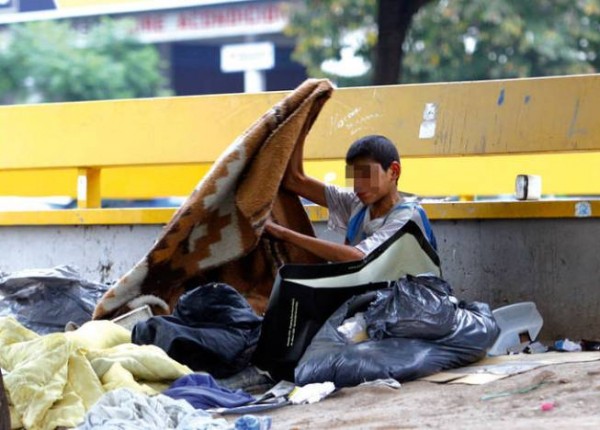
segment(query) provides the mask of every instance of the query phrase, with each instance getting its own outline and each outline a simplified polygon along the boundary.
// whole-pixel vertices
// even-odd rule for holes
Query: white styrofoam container
[[[135,309],[112,320],[115,323],[127,329],[132,330],[137,322],[144,321],[148,319],[153,316],[152,309],[147,305],[143,306]]]
[[[500,329],[500,333],[495,343],[488,351],[489,356],[507,354],[508,349],[521,344],[521,335],[526,333],[533,342],[538,336],[543,324],[543,319],[534,302],[520,302],[492,310],[492,312]]]

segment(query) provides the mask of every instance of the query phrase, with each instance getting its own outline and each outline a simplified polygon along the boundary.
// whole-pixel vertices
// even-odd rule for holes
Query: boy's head
[[[386,137],[379,135],[369,135],[356,140],[349,148],[346,155],[346,165],[353,165],[355,160],[361,158],[367,158],[380,164],[384,171],[387,170],[394,161],[399,163],[400,159],[399,154],[394,144]]]
[[[347,170],[347,177],[352,179],[355,192],[363,203],[368,204],[374,203],[387,195],[397,193],[397,185],[401,170],[399,155],[395,145],[386,137],[378,135],[371,135],[362,138],[354,142],[349,148],[346,156]]]

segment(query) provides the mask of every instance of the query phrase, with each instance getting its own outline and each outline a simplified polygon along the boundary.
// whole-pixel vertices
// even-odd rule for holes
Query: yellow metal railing
[[[523,173],[540,175],[543,180],[543,194],[548,195],[587,195],[600,194],[600,152],[583,151],[578,153],[562,153],[519,155],[449,157],[402,158],[403,171],[400,185],[401,189],[424,196],[487,196],[513,193],[515,176]],[[100,187],[102,197],[117,199],[147,199],[171,196],[187,196],[209,168],[210,163],[195,164],[129,167],[106,167],[101,170]],[[64,196],[77,197],[77,168],[67,169],[13,170],[0,171],[0,196],[14,195],[31,197],[40,196]],[[321,180],[345,186],[343,160],[313,160],[306,163],[307,172]]]
[[[400,189],[424,196],[463,196],[512,194],[516,175],[523,173],[541,175],[545,195],[600,195],[600,123],[597,119],[595,102],[600,99],[600,74],[547,78],[337,89],[323,110],[309,135],[306,147],[307,171],[322,180],[344,185],[343,157],[349,144],[365,134],[384,134],[396,142],[404,160]],[[261,115],[283,97],[283,92],[264,93],[0,107],[0,195],[39,196],[65,195],[77,198],[80,211],[57,213],[0,213],[0,224],[93,223],[165,222],[172,210],[145,210],[114,211],[98,209],[102,198],[147,198],[188,195],[213,162],[233,140]],[[488,212],[455,204],[452,214],[488,216]],[[565,211],[543,205],[544,213],[535,216],[562,216]],[[504,211],[505,216],[528,213],[525,206],[543,208],[531,201],[516,211]],[[448,217],[449,205],[431,212]]]

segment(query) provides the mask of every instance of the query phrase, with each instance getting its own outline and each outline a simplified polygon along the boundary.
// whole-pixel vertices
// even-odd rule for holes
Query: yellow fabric
[[[9,372],[4,377],[5,388],[11,405],[12,420],[21,422],[26,429],[39,430],[50,430],[59,426],[73,427],[82,422],[86,411],[108,390],[124,386],[148,394],[157,392],[144,381],[157,382],[172,381],[193,371],[169,358],[165,352],[154,346],[140,346],[127,343],[115,344],[126,338],[129,343],[129,337],[124,337],[120,327],[115,324],[110,325],[102,324],[103,333],[95,340],[89,325],[79,333],[57,333],[40,336],[23,327],[13,317],[2,317],[0,321],[0,366]],[[91,346],[115,345],[105,349],[89,349]]]
[[[22,421],[21,423],[20,417],[12,405],[9,405],[9,409],[11,422],[11,430],[17,429],[21,429],[23,426]]]
[[[132,374],[125,369],[120,363],[117,362],[112,364],[108,371],[104,373],[101,379],[103,386],[106,391],[110,391],[119,388],[129,388],[136,391],[142,392],[149,395],[157,394],[157,392],[150,387],[148,385],[136,382]]]
[[[36,333],[26,328],[21,325],[13,318],[8,317],[4,317],[2,323],[0,326],[0,346],[9,345],[18,342],[22,342],[27,340],[31,340],[35,339],[39,337]]]
[[[33,429],[45,429],[45,415],[55,402],[62,398],[68,373],[68,361],[71,351],[71,346],[61,334],[53,334],[26,341],[28,333],[23,331],[23,327],[17,327],[18,323],[13,320],[6,324],[0,324],[0,333],[5,332],[7,326],[13,329],[15,335],[21,333],[25,334],[23,342],[18,342],[15,337],[10,345],[0,345],[0,365],[9,372],[4,379],[5,387],[15,410],[19,415],[24,426]]]
[[[54,429],[58,427],[65,427],[70,428],[75,427],[80,424],[85,415],[86,409],[83,404],[80,393],[75,392],[71,384],[67,383],[64,386],[64,390],[61,394],[61,398],[58,399],[47,412],[43,418],[43,421],[33,423],[29,428],[39,428],[47,430]]]
[[[109,349],[89,351],[87,358],[91,363],[97,375],[102,378],[106,372],[110,369],[113,364],[118,363],[125,369],[132,374],[136,380],[151,381],[173,380],[192,372],[189,368],[171,359],[163,350],[156,346],[148,345],[122,344]]]
[[[111,321],[105,320],[96,320],[86,322],[77,330],[65,333],[68,338],[78,344],[78,346],[87,350],[110,348],[123,343],[131,343],[131,332],[125,328]]]
[[[79,395],[86,411],[93,406],[99,398],[103,395],[105,391],[102,386],[90,363],[82,350],[75,350],[69,358],[69,367],[68,382],[75,392]]]

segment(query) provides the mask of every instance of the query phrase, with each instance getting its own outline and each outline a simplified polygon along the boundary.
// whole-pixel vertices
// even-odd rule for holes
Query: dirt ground
[[[326,429],[418,429],[422,428],[465,429],[563,429],[600,428],[600,361],[543,366],[533,370],[481,385],[441,384],[422,381],[407,382],[397,389],[386,387],[357,387],[340,390],[317,404],[293,405],[262,413],[272,417],[272,429]],[[509,395],[483,400],[481,396],[513,392]],[[553,405],[550,410],[542,411],[543,403]],[[528,391],[520,394],[514,391]],[[540,380],[545,382],[539,387]]]

